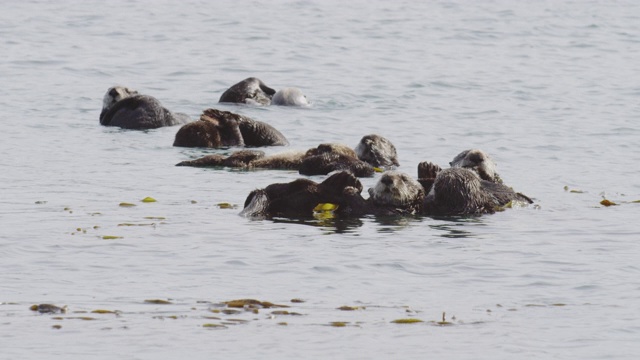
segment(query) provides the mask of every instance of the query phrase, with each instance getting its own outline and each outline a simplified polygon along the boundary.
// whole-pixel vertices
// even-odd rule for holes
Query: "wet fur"
[[[244,208],[239,215],[250,217],[271,217],[275,216],[296,217],[311,217],[316,206],[322,203],[332,203],[340,205],[344,199],[343,192],[348,188],[362,190],[362,185],[356,177],[347,172],[338,172],[320,183],[307,179],[298,179],[288,183],[280,183],[272,184],[263,189],[258,189],[251,192],[245,201]]]
[[[163,107],[159,101],[155,98],[147,95],[140,95],[137,91],[121,86],[116,86],[107,90],[106,94],[103,98],[103,108],[99,116],[100,124],[106,126],[115,126],[128,129],[152,129],[162,127],[188,123],[190,120],[186,114],[174,113]]]
[[[206,109],[201,116],[200,120],[184,125],[176,134],[173,146],[186,147],[200,147],[215,148],[235,146],[242,146],[253,147],[266,146],[287,145],[288,141],[280,132],[268,124],[240,115],[225,111],[214,109]]]
[[[276,92],[275,90],[269,87],[259,79],[254,77],[250,77],[235,84],[225,91],[221,96],[219,100],[220,103],[228,102],[233,103],[257,104],[264,105],[269,105],[273,96]]]

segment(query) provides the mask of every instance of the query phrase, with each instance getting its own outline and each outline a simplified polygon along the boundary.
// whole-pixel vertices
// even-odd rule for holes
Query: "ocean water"
[[[333,1],[97,2],[11,1],[0,5],[0,120],[0,184],[0,359],[64,359],[285,358],[602,359],[635,359],[640,348],[639,183],[640,4],[632,1],[397,1]],[[275,126],[290,140],[290,147],[264,148],[267,153],[309,148],[325,141],[355,145],[363,135],[377,133],[390,139],[398,149],[401,170],[415,176],[418,162],[428,160],[444,166],[463,149],[480,148],[491,154],[505,183],[535,199],[535,205],[480,217],[437,219],[427,217],[295,220],[291,219],[253,220],[237,216],[250,190],[302,177],[293,171],[243,171],[174,167],[177,162],[211,153],[228,153],[236,149],[188,149],[171,147],[177,126],[139,132],[99,126],[103,93],[117,83],[156,97],[168,108],[197,118],[203,109],[213,107],[240,113]],[[251,75],[276,88],[298,86],[314,104],[309,108],[257,107],[216,103],[225,88]],[[249,298],[289,307],[233,310],[222,302]],[[40,314],[29,309],[33,304],[68,306],[65,314]],[[377,179],[361,179],[366,189]],[[397,319],[423,320],[399,325]],[[603,198],[618,206],[602,206]],[[150,196],[158,202],[140,202]]]

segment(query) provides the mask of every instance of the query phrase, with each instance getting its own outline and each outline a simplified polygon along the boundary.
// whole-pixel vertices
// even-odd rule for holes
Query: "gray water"
[[[89,1],[71,4],[45,1],[11,1],[0,4],[0,114],[1,120],[0,171],[0,359],[97,359],[254,358],[635,359],[640,336],[639,197],[640,4],[635,1],[453,1],[183,2]],[[403,171],[415,176],[417,163],[427,160],[445,165],[463,149],[480,148],[491,154],[505,183],[535,199],[536,205],[471,219],[385,218],[294,220],[252,220],[237,216],[250,190],[302,177],[292,171],[244,171],[175,167],[176,162],[208,154],[234,151],[173,148],[176,127],[137,132],[99,126],[98,119],[104,92],[117,83],[159,98],[167,108],[197,117],[208,106],[233,111],[272,124],[290,139],[289,149],[307,149],[325,141],[355,145],[364,134],[377,133],[395,142]],[[300,87],[314,104],[311,108],[254,107],[216,104],[226,87],[253,75],[275,88]],[[225,314],[221,302],[247,297],[289,306],[290,316],[270,309]],[[28,308],[42,302],[68,307],[65,314],[40,314]],[[398,325],[393,320],[410,318],[424,322]],[[607,208],[599,203],[604,197],[618,204]],[[286,150],[277,147],[264,149],[268,154]],[[167,300],[169,304],[150,303],[145,300]],[[365,189],[376,181],[363,178]],[[149,195],[156,203],[140,202]]]

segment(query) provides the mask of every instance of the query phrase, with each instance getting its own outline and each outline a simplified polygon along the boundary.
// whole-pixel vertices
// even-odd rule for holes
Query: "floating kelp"
[[[306,301],[298,298],[293,298],[295,299],[291,299],[290,302],[295,303],[303,303]]]
[[[571,189],[567,186],[564,186],[564,190],[569,192],[572,193],[584,193],[584,191],[575,189]]]
[[[116,311],[100,309],[96,309],[96,310],[91,311],[91,313],[102,314],[118,314],[121,312],[116,310]]]
[[[42,204],[46,204],[48,202],[46,201],[35,201],[35,204],[40,204],[38,205]]]
[[[57,325],[52,325],[52,328],[55,329],[61,329],[62,327],[62,325],[56,324]]]
[[[40,313],[66,313],[67,311],[67,306],[60,307],[52,304],[39,304],[35,305],[31,305],[30,310],[39,312]]]
[[[131,203],[123,202],[122,202],[118,205],[121,207],[135,207],[136,205]]]
[[[156,202],[157,200],[151,197],[146,197],[140,201],[144,203],[149,203]]]
[[[366,309],[365,307],[357,306],[342,306],[337,308],[337,309],[343,311],[349,311],[362,310]]]
[[[221,209],[234,209],[238,208],[238,206],[230,203],[224,202],[220,202],[222,203],[217,203],[216,206],[217,206]]]
[[[600,201],[600,204],[606,207],[618,205],[618,204],[611,201],[607,199],[602,199],[604,200]]]
[[[167,300],[157,299],[147,299],[143,301],[145,302],[143,303],[154,304],[159,304],[164,305],[171,304],[173,303]]]
[[[202,327],[207,328],[228,328],[225,325],[212,323],[206,323],[202,325]]]
[[[157,224],[153,223],[143,223],[139,224],[131,223],[121,223],[116,226],[122,227],[120,226],[154,226]]]
[[[105,235],[103,236],[102,237],[103,240],[108,240],[121,239],[124,237],[120,236]]]
[[[329,326],[338,327],[346,327],[348,323],[349,322],[334,321],[329,323]]]
[[[222,303],[232,308],[242,308],[246,307],[251,308],[270,308],[274,307],[285,308],[290,306],[276,304],[269,302],[265,301],[261,301],[253,299],[239,299],[237,300],[233,300],[224,302]]]
[[[442,321],[436,322],[435,323],[436,325],[443,326],[453,325],[453,323],[446,321],[446,316],[445,318],[446,313],[444,311],[442,314]],[[453,318],[455,318],[454,316]]]
[[[416,318],[403,318],[401,319],[392,320],[391,323],[400,324],[407,324],[420,323],[424,321]]]
[[[237,314],[241,313],[241,311],[233,309],[224,309],[219,311],[222,313],[228,315]]]
[[[156,216],[158,217],[151,216],[148,216],[144,217],[144,219],[151,220],[166,220],[166,218],[164,217]]]
[[[291,312],[284,310],[276,310],[271,312],[272,315],[285,315],[298,316],[302,316],[302,314],[295,312]]]

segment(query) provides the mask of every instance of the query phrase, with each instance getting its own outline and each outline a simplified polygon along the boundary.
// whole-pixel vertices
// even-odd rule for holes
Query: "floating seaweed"
[[[160,304],[162,305],[171,304],[173,303],[167,300],[157,299],[147,299],[143,301],[145,302],[143,303],[156,304]]]
[[[367,308],[360,306],[359,306],[342,306],[337,308],[337,309],[343,311],[348,311],[363,310]]]
[[[140,201],[144,203],[149,203],[156,202],[157,200],[151,197],[146,197]]]
[[[107,310],[101,309],[98,309],[91,311],[91,313],[102,314],[120,314],[120,311]]]
[[[31,305],[30,310],[39,312],[40,313],[66,313],[67,311],[67,306],[60,307],[52,304],[39,304],[35,305]]]
[[[602,199],[604,200],[600,201],[600,204],[606,207],[618,205],[618,204],[607,199]]]
[[[222,209],[234,209],[238,208],[238,206],[230,203],[224,202],[222,202],[215,205]]]
[[[226,328],[226,326],[221,324],[210,323],[206,323],[202,325],[202,327],[207,328]]]
[[[103,236],[102,237],[103,240],[108,240],[121,239],[124,237],[120,236],[105,235]]]
[[[290,302],[295,303],[303,303],[306,301],[298,298],[293,298],[295,299],[291,299]]]
[[[224,302],[222,303],[232,308],[242,308],[246,307],[251,308],[270,308],[274,307],[285,308],[290,306],[276,304],[269,302],[265,301],[261,301],[253,299],[239,299],[237,300],[233,300]]]
[[[298,316],[302,316],[302,314],[295,312],[291,312],[284,310],[276,310],[271,312],[272,315],[285,315]]]
[[[391,321],[391,323],[400,324],[407,324],[420,323],[424,321],[416,318],[401,318],[403,319],[398,319]]]
[[[346,327],[348,323],[349,322],[335,321],[329,323],[329,326],[338,327]]]

